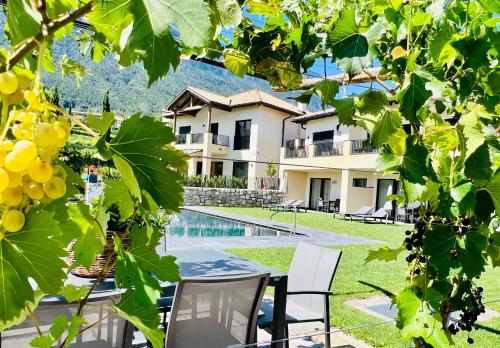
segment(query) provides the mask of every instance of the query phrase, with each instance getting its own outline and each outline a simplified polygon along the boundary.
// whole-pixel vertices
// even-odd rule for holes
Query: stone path
[[[391,320],[395,318],[397,314],[397,310],[396,306],[392,305],[390,297],[385,296],[377,296],[372,298],[362,299],[355,299],[347,301],[344,303],[355,308],[359,310],[384,320]],[[500,313],[491,309],[486,306],[486,312],[482,314],[478,317],[478,322],[489,320],[494,318],[500,316]],[[451,314],[451,321],[455,321],[459,320],[459,312],[455,312]]]
[[[350,236],[339,233],[328,232],[301,226],[297,226],[296,235],[292,235],[286,234],[278,236],[256,236],[234,237],[184,237],[164,236],[162,243],[169,249],[200,248],[222,249],[227,248],[250,248],[295,246],[301,240],[321,245],[339,245],[370,244],[379,243],[378,241],[359,237]],[[229,213],[198,206],[189,206],[184,209],[230,219],[266,227],[283,229],[288,231],[293,230],[293,225],[289,224],[273,222],[269,220]]]

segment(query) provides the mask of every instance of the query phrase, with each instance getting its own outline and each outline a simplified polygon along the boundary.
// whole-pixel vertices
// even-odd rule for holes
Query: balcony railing
[[[352,140],[351,143],[351,152],[352,154],[373,153],[377,153],[378,149],[373,146],[369,141],[368,139],[360,139],[358,140]]]
[[[314,157],[333,156],[338,156],[343,155],[343,150],[344,142],[323,141],[314,143]]]
[[[217,134],[212,134],[212,144],[218,145],[225,146],[229,147],[229,136],[225,135]]]
[[[191,134],[191,144],[202,144],[203,142],[204,137],[204,133],[193,133],[195,134]]]
[[[307,148],[308,147],[302,146],[298,147],[286,147],[285,150],[285,157],[288,158],[303,158],[308,157],[308,153]]]
[[[179,144],[186,144],[187,142],[187,134],[179,134],[175,137],[177,138],[176,143]]]

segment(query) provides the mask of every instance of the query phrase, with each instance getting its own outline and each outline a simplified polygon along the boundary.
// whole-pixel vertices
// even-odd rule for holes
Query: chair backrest
[[[293,207],[297,207],[301,206],[304,202],[303,200],[297,200],[290,205]]]
[[[99,323],[77,336],[70,346],[72,348],[120,348],[130,346],[133,338],[133,326],[117,315],[113,310],[113,301],[119,301],[118,295],[91,301],[84,308],[82,315],[87,321],[87,325],[97,322]],[[64,315],[70,320],[77,310],[79,304],[75,303],[68,304],[62,301],[48,303],[41,303],[36,309],[35,314],[43,334],[45,335],[49,334],[51,325],[58,316]],[[29,316],[25,321],[2,332],[1,343],[1,347],[30,347],[30,341],[39,335]],[[57,343],[57,347],[62,343],[62,339]]]
[[[385,218],[388,214],[388,213],[385,208],[381,208],[379,209],[371,215],[372,217],[377,218]]]
[[[288,275],[288,291],[312,290],[321,291],[329,291],[341,256],[342,252],[314,244],[304,242],[300,241],[295,251]],[[324,296],[306,294],[308,295],[296,295],[290,296],[288,300],[298,304],[307,309],[316,313],[323,315],[324,309]]]
[[[368,214],[372,209],[373,211],[373,207],[369,206],[363,206],[361,207],[355,212],[352,214]]]
[[[252,275],[210,278],[193,278],[181,280],[177,286],[169,323],[167,328],[166,347],[171,348],[179,348],[202,347],[211,348],[224,347],[236,344],[248,344],[255,343],[256,324],[258,313],[264,292],[269,281],[269,274],[254,274]]]

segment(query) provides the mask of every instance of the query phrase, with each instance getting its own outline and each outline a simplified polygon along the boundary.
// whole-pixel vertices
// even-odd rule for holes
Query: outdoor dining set
[[[159,312],[162,316],[161,328],[166,333],[165,348],[202,347],[288,347],[288,328],[291,324],[316,321],[324,323],[325,346],[330,348],[330,304],[331,286],[342,252],[306,242],[299,242],[287,274],[254,263],[222,251],[203,249],[176,250],[167,253],[176,256],[182,280],[177,283],[162,283],[163,296],[158,302]],[[114,279],[110,278],[101,281],[89,299],[91,304],[83,314],[88,322],[99,322],[78,336],[70,347],[79,348],[138,348],[151,346],[140,330],[113,312],[112,304],[120,298],[122,291],[115,288]],[[69,303],[61,296],[44,296],[36,310],[38,325],[44,334],[48,333],[55,318],[63,313],[69,317],[76,312],[78,304]],[[29,342],[39,334],[30,317],[20,324],[2,332],[1,347],[29,348]],[[94,279],[70,275],[67,283],[79,286],[93,284]],[[271,333],[271,340],[262,345],[257,345],[258,328]],[[264,297],[267,287],[274,287],[274,298]]]

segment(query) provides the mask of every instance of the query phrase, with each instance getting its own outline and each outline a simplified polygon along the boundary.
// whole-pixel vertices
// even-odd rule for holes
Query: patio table
[[[270,277],[269,286],[275,287],[274,296],[274,313],[275,323],[272,330],[272,341],[285,339],[285,317],[286,309],[287,275],[273,269],[265,267],[223,251],[204,249],[184,249],[186,250],[162,251],[159,252],[160,255],[172,255],[177,257],[177,263],[179,266],[181,277],[212,277],[238,275],[256,273],[270,273]],[[116,291],[113,278],[108,278],[101,281],[93,293],[90,298],[95,300],[115,295],[122,291],[117,289]],[[65,284],[72,284],[78,286],[86,285],[91,286],[94,280],[93,278],[86,278],[75,276],[70,274]],[[176,283],[162,282],[162,287],[164,292],[164,296],[173,296],[175,292]],[[64,302],[64,297],[58,296],[46,296],[40,302],[47,304]],[[285,346],[284,342],[272,343],[271,347],[281,348]],[[1,346],[1,335],[0,337],[0,348]]]

